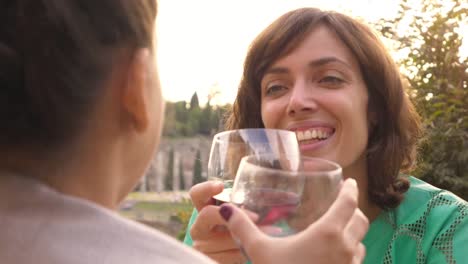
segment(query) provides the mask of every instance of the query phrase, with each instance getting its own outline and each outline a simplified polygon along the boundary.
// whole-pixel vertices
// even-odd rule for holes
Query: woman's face
[[[273,63],[262,78],[261,85],[261,110],[262,120],[266,128],[277,128],[295,131],[299,142],[302,153],[308,156],[321,157],[339,163],[344,169],[355,166],[362,167],[366,165],[365,153],[368,140],[368,93],[358,63],[351,52],[341,40],[325,26],[318,26],[289,54]]]

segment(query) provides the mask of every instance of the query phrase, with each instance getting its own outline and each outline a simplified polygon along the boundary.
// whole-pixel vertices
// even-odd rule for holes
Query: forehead
[[[334,57],[346,63],[358,72],[359,72],[359,64],[352,52],[347,46],[334,32],[324,25],[319,25],[311,30],[306,36],[291,52],[275,61],[270,67],[281,67],[287,64],[300,62],[299,63],[307,64],[311,61],[320,60],[321,58]]]

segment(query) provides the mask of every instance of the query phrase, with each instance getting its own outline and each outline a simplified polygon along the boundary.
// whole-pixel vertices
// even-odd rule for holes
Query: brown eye
[[[319,81],[319,83],[336,84],[334,85],[340,84],[344,82],[344,80],[342,80],[342,79],[335,76],[327,76],[323,78]]]
[[[265,95],[267,96],[276,94],[287,89],[285,86],[281,85],[272,85],[267,87]]]

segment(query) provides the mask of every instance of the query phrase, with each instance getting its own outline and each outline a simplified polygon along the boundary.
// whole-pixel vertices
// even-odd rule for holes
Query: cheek
[[[345,120],[346,119],[353,124],[352,125],[356,131],[356,132],[360,134],[367,133],[368,129],[368,94],[366,89],[364,85],[360,85],[358,86],[354,86],[353,89],[348,90],[340,99],[342,107],[341,108],[341,115],[346,116]]]
[[[265,127],[268,128],[279,128],[278,126],[281,121],[282,113],[283,109],[281,105],[278,101],[262,101],[261,104],[261,111],[262,121]]]
[[[151,147],[153,148],[153,152],[158,147],[163,127],[164,119],[165,103],[157,73],[154,74],[155,78],[152,80],[151,99],[151,119],[152,121],[151,136],[153,139]]]
[[[364,95],[360,98],[355,98],[352,102],[345,110],[346,111],[344,120],[346,120],[346,126],[345,130],[348,137],[347,139],[349,144],[356,153],[360,155],[364,152],[367,147],[368,138],[369,134],[369,128],[367,104],[367,99]]]

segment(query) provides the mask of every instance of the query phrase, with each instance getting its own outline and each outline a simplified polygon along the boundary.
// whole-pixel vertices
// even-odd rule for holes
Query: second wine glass
[[[256,223],[267,233],[274,236],[285,236],[293,234],[304,229],[324,214],[336,198],[342,178],[342,168],[337,164],[327,160],[296,155],[275,156],[267,154],[263,155],[253,155],[244,157],[239,166],[231,194],[231,202],[240,207],[257,215]]]

